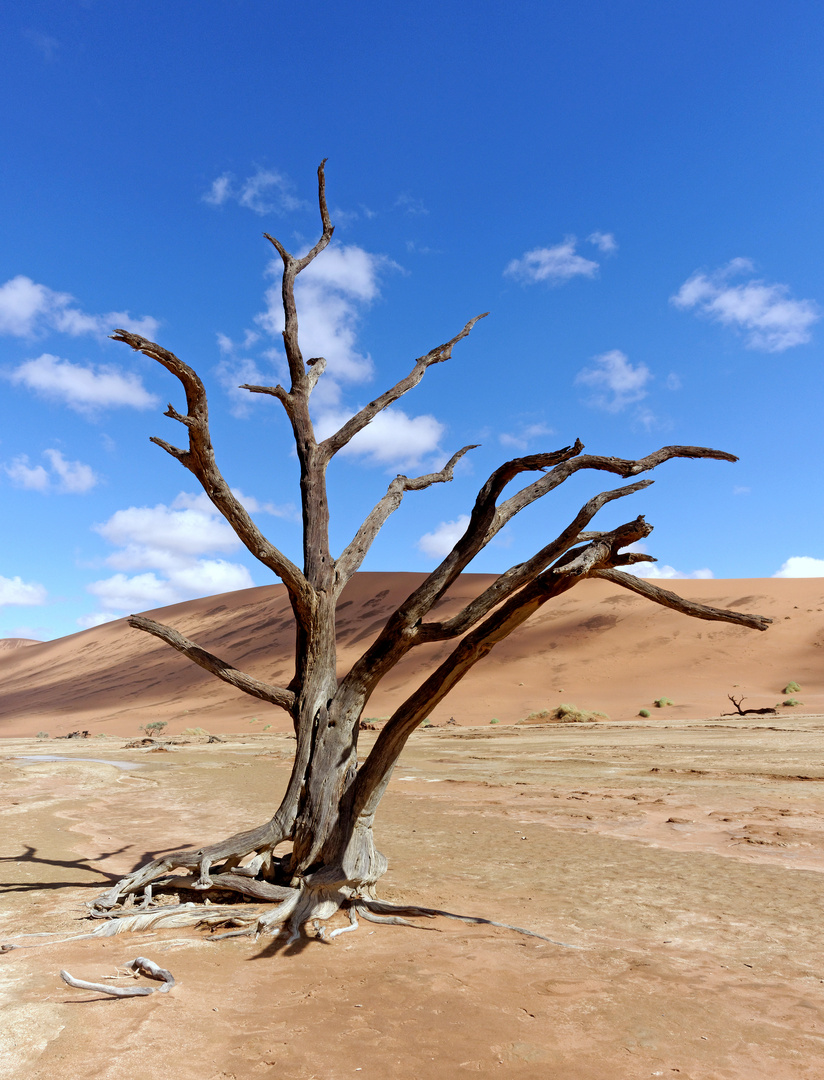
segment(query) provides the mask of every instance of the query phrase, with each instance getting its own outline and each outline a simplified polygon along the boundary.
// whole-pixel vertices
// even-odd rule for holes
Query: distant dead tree
[[[175,889],[234,890],[259,900],[279,902],[244,932],[277,933],[286,925],[295,937],[310,921],[323,937],[323,922],[343,907],[355,926],[358,916],[397,923],[403,911],[376,900],[376,887],[388,864],[373,840],[373,817],[407,739],[465,674],[539,609],[586,578],[599,578],[689,616],[763,630],[771,620],[690,602],[620,568],[652,557],[623,550],[649,535],[652,527],[640,516],[608,532],[588,529],[602,507],[644,489],[654,481],[645,478],[592,496],[558,535],[525,561],[509,568],[453,616],[441,621],[432,611],[473,559],[519,513],[583,470],[633,479],[674,458],[738,460],[728,453],[700,447],[666,446],[638,460],[584,454],[581,442],[550,452],[515,458],[498,467],[480,488],[466,530],[446,557],[390,616],[378,636],[340,681],[336,675],[336,604],[380,530],[408,494],[451,480],[456,464],[473,446],[459,448],[439,471],[416,477],[396,476],[340,555],[330,551],[326,472],[330,463],[376,416],[417,385],[432,366],[446,362],[483,315],[471,319],[454,337],[418,358],[407,375],[368,404],[326,438],[318,441],[310,414],[310,396],[324,372],[326,360],[301,355],[294,290],[296,278],[324,251],[332,237],[322,162],[318,172],[321,237],[303,257],[295,257],[274,237],[264,234],[282,259],[283,339],[290,386],[243,386],[251,393],[269,395],[280,403],[292,428],[299,465],[303,532],[303,563],[298,567],[261,532],[220,472],[211,443],[205,387],[194,370],[163,347],[123,329],[112,336],[158,362],[179,380],[185,393],[185,412],[170,404],[165,415],[181,423],[189,440],[183,449],[157,438],[151,439],[192,474],[250,552],[286,585],[295,621],[295,671],[288,685],[272,685],[239,670],[173,629],[143,616],[130,616],[131,626],[160,638],[195,663],[240,690],[288,712],[296,738],[295,759],[286,792],[270,820],[243,833],[157,858],[127,876],[93,902],[93,914],[107,918],[125,914],[136,893],[143,892],[142,915],[155,911],[151,892],[163,879]],[[412,649],[432,642],[454,642],[454,648],[396,708],[363,761],[358,760],[359,721],[374,689]],[[177,922],[203,920],[211,908],[193,914],[188,907]],[[243,922],[242,908],[234,907],[231,923]],[[274,853],[287,840],[292,844],[286,855]]]
[[[732,713],[722,713],[721,716],[734,716],[738,715],[742,716],[751,715],[777,715],[777,710],[771,707],[742,710],[741,706],[745,698],[742,696],[736,700],[733,694],[728,694],[728,700],[735,706],[736,712]]]

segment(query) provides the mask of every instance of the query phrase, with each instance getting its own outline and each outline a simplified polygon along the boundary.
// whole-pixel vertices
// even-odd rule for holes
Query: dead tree
[[[742,710],[741,705],[745,699],[742,695],[737,701],[733,694],[728,694],[728,700],[735,706],[736,712],[732,713],[722,713],[721,716],[734,716],[738,715],[742,716],[753,715],[777,715],[777,709],[769,707],[765,708]]]
[[[144,905],[151,905],[151,885],[184,869],[190,875],[170,877],[174,888],[227,889],[279,904],[255,923],[257,932],[277,933],[287,923],[296,935],[309,920],[317,926],[342,907],[379,920],[398,921],[388,906],[376,900],[375,889],[388,863],[375,846],[372,827],[376,809],[408,738],[471,667],[545,604],[587,578],[601,578],[689,616],[764,630],[770,619],[694,604],[620,568],[651,557],[623,550],[650,534],[652,527],[640,516],[610,531],[590,531],[589,525],[601,507],[645,489],[653,480],[635,478],[676,457],[737,461],[732,454],[700,447],[667,446],[637,460],[583,454],[583,444],[509,460],[496,469],[479,490],[467,527],[453,549],[388,619],[383,629],[340,682],[336,676],[336,605],[345,586],[358,570],[378,532],[406,495],[452,479],[455,464],[474,446],[463,446],[438,472],[416,477],[396,476],[341,554],[330,552],[326,474],[329,463],[374,418],[420,382],[430,367],[446,362],[483,315],[471,319],[454,337],[418,358],[407,375],[351,417],[333,434],[318,442],[310,415],[310,397],[325,368],[324,358],[302,358],[294,293],[296,276],[324,251],[332,237],[322,163],[318,171],[322,236],[306,255],[295,257],[274,237],[264,234],[282,259],[283,339],[290,386],[244,386],[248,391],[277,398],[291,424],[299,463],[303,534],[303,564],[300,568],[263,535],[220,472],[211,443],[205,387],[194,370],[165,348],[122,329],[112,336],[158,362],[181,382],[187,402],[183,413],[170,404],[165,415],[180,422],[189,437],[186,448],[151,439],[193,475],[250,552],[285,584],[295,618],[295,670],[289,685],[275,686],[248,675],[169,628],[143,616],[130,616],[131,626],[160,638],[195,663],[244,692],[287,711],[296,735],[295,760],[286,792],[270,821],[227,839],[161,857],[131,873],[93,903],[93,914],[115,916],[125,899],[144,889]],[[432,610],[474,558],[515,515],[585,469],[631,479],[631,483],[592,496],[558,534],[526,561],[511,567],[453,617],[440,621]],[[400,702],[363,762],[358,761],[359,720],[375,688],[410,650],[430,642],[455,642],[454,648],[421,685]],[[287,854],[275,853],[288,840]]]

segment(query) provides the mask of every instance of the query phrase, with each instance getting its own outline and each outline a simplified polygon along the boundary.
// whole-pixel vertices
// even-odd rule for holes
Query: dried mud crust
[[[438,920],[440,934],[370,925],[326,943],[267,938],[211,942],[189,928],[15,951],[0,957],[0,990],[5,1018],[4,1075],[42,1080],[55,1074],[115,1077],[130,1069],[149,1080],[169,1075],[169,1030],[175,1031],[175,1071],[184,1080],[255,1076],[301,1080],[375,1074],[411,1080],[496,1071],[523,1080],[552,1075],[572,1080],[628,1080],[654,1074],[728,1080],[815,1078],[823,1074],[824,961],[820,943],[820,871],[796,869],[795,849],[690,837],[691,821],[736,831],[802,829],[817,854],[824,801],[817,783],[786,779],[791,774],[817,771],[821,726],[796,731],[677,729],[570,730],[496,736],[490,742],[424,733],[407,752],[382,808],[378,840],[391,859],[380,893],[392,903],[418,902],[453,911],[500,911],[502,919],[584,947],[569,951],[493,928]],[[224,746],[178,751],[173,764],[130,751],[132,760],[149,761],[143,781],[121,778],[114,768],[88,763],[0,767],[3,800],[13,813],[0,815],[4,850],[33,856],[5,863],[3,938],[35,929],[76,932],[86,927],[83,903],[150,854],[180,846],[196,835],[217,837],[245,824],[231,806],[239,775],[249,799],[244,814],[266,818],[277,763]],[[60,983],[59,968],[93,982],[140,953],[175,974],[175,992],[131,1001],[103,1001]],[[661,836],[622,835],[653,815]],[[348,926],[346,914],[337,913],[329,929]]]

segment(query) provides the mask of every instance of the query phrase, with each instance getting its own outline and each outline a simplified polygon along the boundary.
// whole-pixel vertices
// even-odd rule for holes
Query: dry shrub
[[[594,722],[610,719],[605,713],[581,709],[572,704],[562,703],[553,709],[534,712],[517,722],[523,725],[536,725],[554,723],[575,723]]]

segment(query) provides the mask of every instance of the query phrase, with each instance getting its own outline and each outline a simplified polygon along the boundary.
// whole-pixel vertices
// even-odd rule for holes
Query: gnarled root
[[[239,833],[221,842],[193,851],[178,851],[153,860],[125,877],[89,904],[93,916],[105,915],[126,897],[140,891],[159,879],[166,877],[175,869],[187,869],[197,872],[196,880],[187,879],[186,887],[205,891],[213,887],[215,879],[210,873],[210,868],[219,863],[225,863],[223,869],[232,871],[222,887],[264,899],[284,899],[271,893],[266,896],[239,886],[238,878],[248,878],[251,882],[262,868],[271,868],[273,850],[285,837],[282,829],[273,820],[255,829]],[[250,855],[254,857],[248,866],[240,866],[241,861]]]

